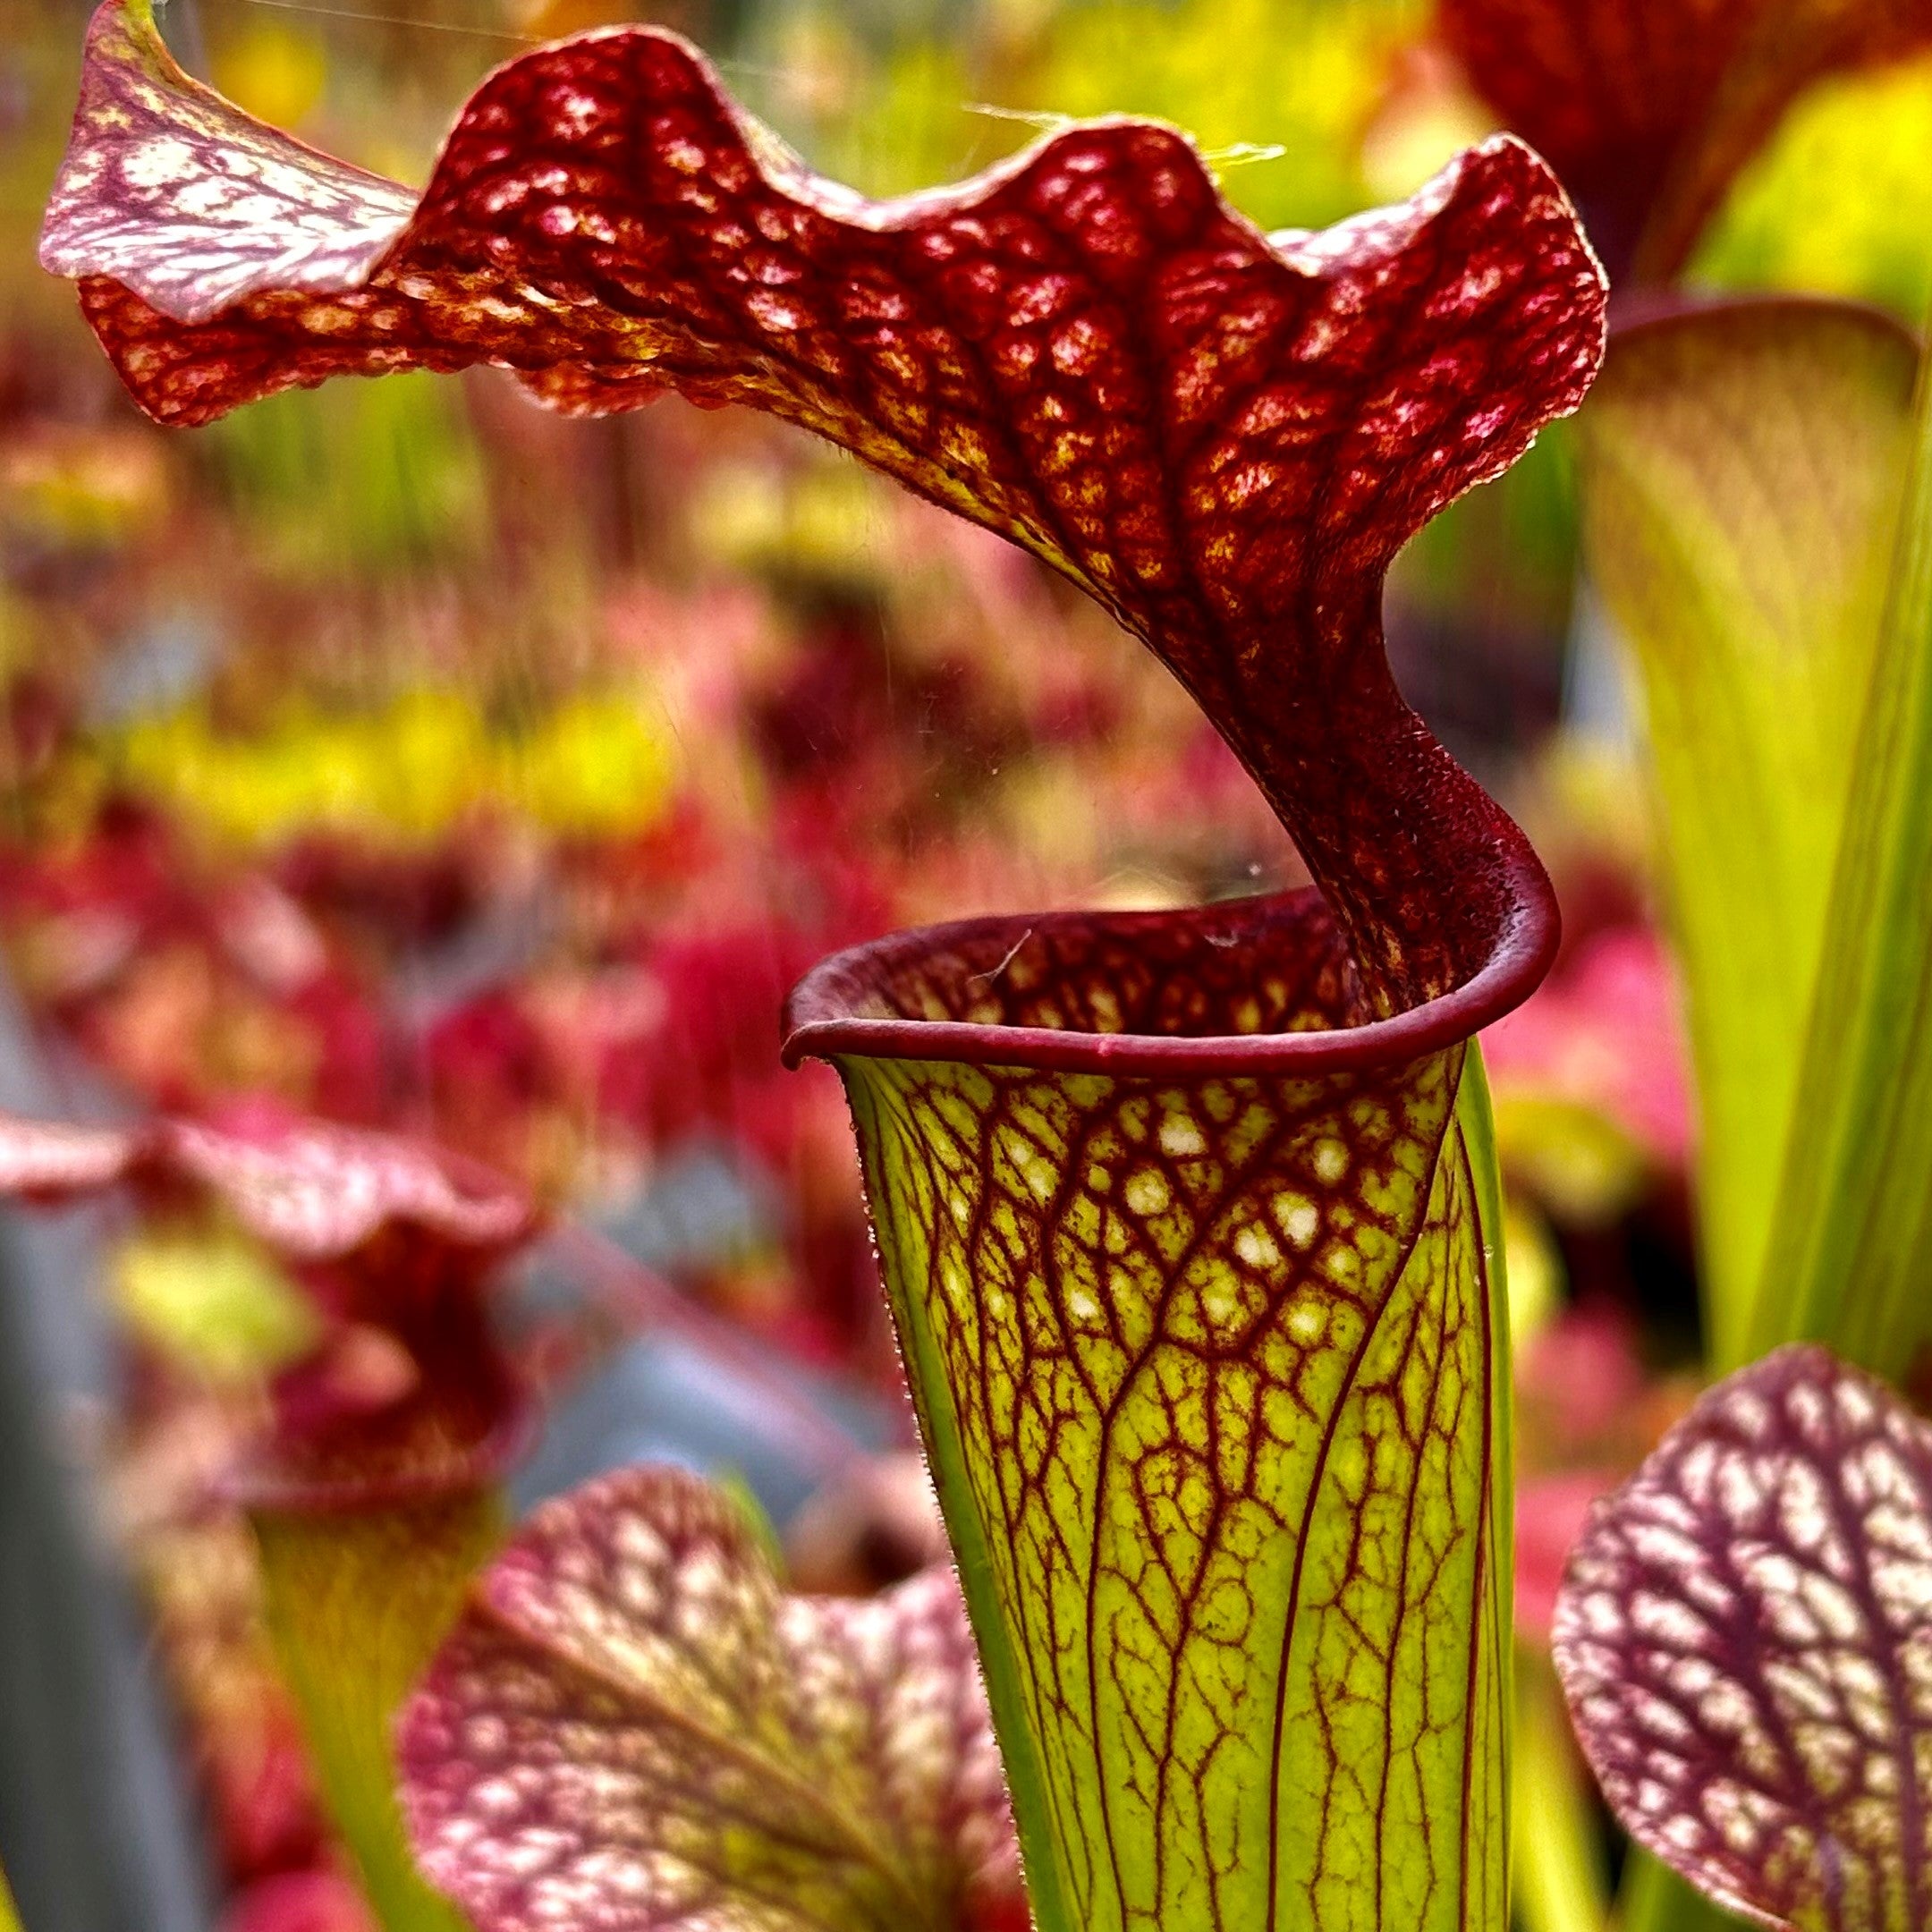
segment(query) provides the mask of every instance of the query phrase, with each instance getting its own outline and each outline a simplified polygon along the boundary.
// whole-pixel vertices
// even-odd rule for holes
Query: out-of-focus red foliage
[[[1484,1035],[1484,1053],[1498,1085],[1593,1109],[1617,1125],[1661,1167],[1681,1174],[1688,1161],[1692,1134],[1689,1068],[1674,968],[1659,934],[1648,926],[1614,928],[1593,933],[1566,954],[1552,976],[1524,1005],[1495,1024]]]
[[[0,1119],[0,1182],[16,1197],[52,1201],[125,1187],[157,1218],[233,1222],[281,1258],[326,1318],[320,1341],[272,1384],[272,1426],[237,1470],[234,1479],[252,1500],[284,1508],[377,1506],[387,1498],[487,1481],[504,1468],[527,1427],[528,1393],[492,1334],[483,1291],[495,1268],[534,1231],[534,1216],[520,1190],[483,1170],[419,1141],[292,1119],[275,1104],[229,1104],[210,1122],[167,1119],[129,1130],[70,1128],[12,1118]]]
[[[1857,0],[1826,6],[1796,0],[1440,0],[1442,33],[1484,97],[1551,162],[1580,206],[1614,279],[1658,280],[1677,273],[1732,180],[1806,87],[1826,74],[1900,57],[1932,44],[1932,7],[1923,0]]]
[[[222,1932],[377,1932],[377,1922],[359,1890],[338,1872],[325,1868],[283,1873],[256,1881],[238,1893],[222,1922]]]
[[[1631,1312],[1612,1303],[1587,1302],[1570,1308],[1534,1335],[1520,1351],[1515,1371],[1519,1439],[1516,1498],[1515,1618],[1519,1634],[1536,1644],[1546,1643],[1564,1564],[1594,1500],[1622,1482],[1689,1406],[1696,1390],[1693,1380],[1653,1373],[1642,1360],[1640,1334]]]
[[[1518,1637],[1539,1648],[1547,1646],[1557,1597],[1568,1557],[1595,1502],[1615,1487],[1628,1471],[1614,1469],[1526,1476],[1517,1484],[1514,1523],[1514,1622]]]
[[[346,1121],[374,1123],[386,1113],[387,1069],[383,1022],[369,982],[341,948],[331,945],[300,902],[267,874],[199,866],[153,809],[117,802],[105,811],[80,844],[44,851],[0,844],[0,925],[22,990],[45,1017],[157,1109],[191,1109],[225,1090],[270,1090],[301,1109]]]

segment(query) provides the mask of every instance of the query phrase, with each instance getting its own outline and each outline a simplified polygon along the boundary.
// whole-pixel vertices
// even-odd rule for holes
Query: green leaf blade
[[[319,1784],[384,1932],[470,1932],[462,1913],[423,1880],[406,1843],[395,1795],[396,1769],[390,1733],[396,1712],[459,1608],[470,1579],[502,1536],[502,1504],[494,1491],[470,1491],[398,1509],[331,1515],[259,1510],[251,1518],[260,1549],[267,1624],[280,1668],[296,1700]]]
[[[1686,973],[1701,1107],[1700,1226],[1713,1352],[1722,1365],[1743,1360],[1798,1105],[1798,1048],[1809,1023],[1826,945],[1835,865],[1847,822],[1902,492],[1915,349],[1905,333],[1873,314],[1822,304],[1774,301],[1671,316],[1620,335],[1583,425],[1587,536],[1595,577],[1639,661],[1663,826],[1665,879]]]
[[[1333,1445],[1308,1523],[1282,1682],[1295,1708],[1275,1749],[1275,1785],[1283,1833],[1276,1910],[1283,1923],[1364,1928],[1503,1922],[1503,1755],[1496,1724],[1504,1683],[1491,1592],[1498,1560],[1490,1546],[1494,1344],[1469,1145],[1459,1123],[1446,1133],[1421,1235],[1385,1300],[1334,1417]],[[1461,1673],[1460,1723],[1440,1721],[1441,1698]],[[1443,1846],[1445,1821],[1460,1823],[1462,1845]]]
[[[1800,1336],[1826,1341],[1852,1360],[1896,1379],[1919,1369],[1932,1334],[1923,1288],[1923,1257],[1932,1233],[1932,899],[1926,888],[1932,873],[1932,359],[1921,359],[1910,432],[1909,474],[1877,659],[1830,901],[1829,923],[1800,1073],[1800,1100],[1772,1242],[1781,1265],[1758,1309],[1758,1345]]]

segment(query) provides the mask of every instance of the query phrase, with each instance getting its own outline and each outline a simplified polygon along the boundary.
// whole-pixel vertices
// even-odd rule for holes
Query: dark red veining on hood
[[[1382,573],[1407,538],[1455,496],[1508,466],[1548,420],[1576,408],[1601,359],[1605,284],[1566,199],[1537,156],[1508,137],[1470,149],[1410,201],[1312,236],[1265,237],[1226,205],[1191,144],[1166,126],[1116,120],[1072,128],[962,186],[877,205],[812,176],[736,107],[688,44],[655,29],[605,30],[521,56],[487,79],[464,107],[420,199],[263,129],[179,73],[136,9],[111,0],[95,17],[75,132],[42,239],[47,266],[80,279],[83,308],[136,397],[163,421],[197,423],[271,391],[345,373],[500,362],[555,406],[588,413],[637,406],[665,390],[764,409],[829,436],[918,490],[1013,538],[1084,586],[1189,687],[1264,791],[1334,909],[1359,968],[1348,1021],[1384,1019],[1463,991],[1463,1032],[1521,998],[1547,960],[1555,919],[1546,883],[1521,835],[1403,705],[1388,671],[1379,628]]]
[[[1357,970],[1333,915],[1318,890],[1305,889],[1179,911],[996,916],[902,933],[833,955],[800,982],[784,1006],[785,1057],[792,1064],[809,1055],[940,1059],[1066,1072],[1183,1077],[1216,1072],[1310,1075],[1397,1064],[1466,1038],[1543,974],[1556,939],[1555,925],[1526,919],[1478,977],[1445,996],[1386,1019],[1351,1025],[1358,1006]]]

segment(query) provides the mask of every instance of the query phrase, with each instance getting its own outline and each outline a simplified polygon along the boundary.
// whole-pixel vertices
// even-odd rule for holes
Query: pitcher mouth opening
[[[1526,999],[1547,970],[1559,942],[1558,914],[1540,869],[1530,857],[1481,969],[1457,987],[1389,1018],[1360,1019],[1357,976],[1334,916],[1315,887],[1170,911],[1000,915],[916,928],[861,944],[824,959],[792,988],[783,1012],[783,1060],[907,1059],[1128,1077],[1271,1074],[1301,1077],[1399,1065],[1468,1038]]]

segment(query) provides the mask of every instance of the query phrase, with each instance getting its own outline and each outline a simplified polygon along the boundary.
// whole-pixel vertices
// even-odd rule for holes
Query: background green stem
[[[1863,724],[1801,1067],[1799,1093],[1752,1328],[1750,1357],[1793,1339],[1822,1340],[1848,1359],[1894,1381],[1905,1377],[1932,1335],[1932,1309],[1923,1292],[1923,1244],[1932,1234],[1932,905],[1925,883],[1932,874],[1932,357],[1921,358],[1914,406],[1911,469],[1881,641]]]
[[[1546,1651],[1518,1648],[1513,1799],[1516,1913],[1523,1932],[1605,1932],[1610,1903],[1590,1785],[1572,1738],[1562,1693]]]
[[[256,1512],[252,1519],[261,1554],[268,1626],[281,1670],[301,1711],[307,1742],[330,1813],[354,1860],[384,1932],[470,1932],[467,1918],[420,1877],[405,1839],[395,1798],[393,1718],[460,1608],[470,1580],[500,1541],[506,1515],[495,1489],[439,1498],[400,1509],[334,1515]]]

